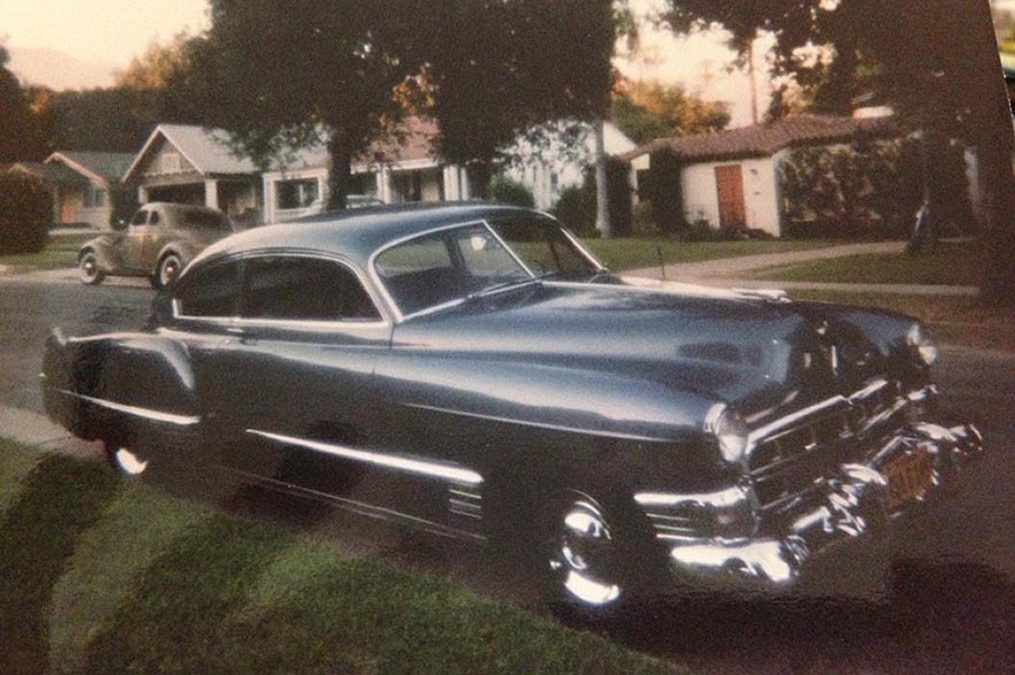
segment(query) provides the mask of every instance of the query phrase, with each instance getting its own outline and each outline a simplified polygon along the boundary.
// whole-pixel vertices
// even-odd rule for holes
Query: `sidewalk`
[[[803,282],[751,279],[749,273],[761,269],[798,263],[864,254],[887,254],[904,252],[906,243],[897,241],[837,245],[825,248],[744,256],[690,263],[667,264],[662,270],[657,266],[625,271],[625,275],[680,282],[722,287],[760,288],[792,290],[808,290],[915,295],[974,296],[979,292],[975,286],[842,283]]]
[[[103,453],[102,444],[96,441],[90,442],[75,438],[64,428],[51,422],[46,416],[27,409],[0,406],[0,436],[22,444],[34,446],[81,458],[92,459],[101,458]]]

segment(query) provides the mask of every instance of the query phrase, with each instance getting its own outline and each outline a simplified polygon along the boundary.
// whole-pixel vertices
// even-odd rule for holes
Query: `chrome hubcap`
[[[168,284],[175,276],[179,267],[178,261],[174,258],[171,258],[164,261],[161,270],[160,280],[163,285]]]
[[[81,273],[86,279],[90,279],[95,276],[96,270],[96,266],[94,258],[92,256],[88,256],[81,261]]]
[[[586,500],[574,501],[564,512],[553,547],[549,564],[567,594],[573,598],[587,605],[600,606],[616,601],[621,593],[621,588],[610,580],[611,575],[613,548],[609,527],[598,508]]]
[[[133,451],[125,447],[118,447],[113,454],[114,460],[123,473],[130,476],[136,476],[142,474],[148,466],[148,460],[143,459]]]

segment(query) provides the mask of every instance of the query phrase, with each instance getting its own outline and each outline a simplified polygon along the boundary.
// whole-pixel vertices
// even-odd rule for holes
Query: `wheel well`
[[[91,247],[87,247],[80,250],[77,255],[77,261],[81,262],[80,261],[86,254],[90,253],[95,254],[95,249]]]

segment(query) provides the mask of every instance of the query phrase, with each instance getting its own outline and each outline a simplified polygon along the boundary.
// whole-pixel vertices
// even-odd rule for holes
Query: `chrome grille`
[[[885,418],[899,409],[899,385],[881,379],[875,381],[848,397],[838,396],[773,422],[750,434],[753,447],[749,455],[748,466],[759,504],[763,509],[776,507],[786,503],[824,483],[827,478],[837,473],[841,464],[862,460],[865,453],[864,440],[860,434],[872,420]]]
[[[482,496],[477,486],[454,484],[448,488],[448,504],[449,510],[452,515],[474,520],[481,520],[483,516],[482,505]]]

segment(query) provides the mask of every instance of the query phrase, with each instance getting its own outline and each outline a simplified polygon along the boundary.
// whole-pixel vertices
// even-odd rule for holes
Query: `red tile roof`
[[[876,136],[888,136],[897,133],[897,123],[891,118],[867,118],[855,119],[851,117],[804,114],[794,117],[781,119],[774,122],[704,134],[658,139],[621,156],[628,161],[642,155],[668,149],[682,159],[690,161],[725,160],[733,159],[770,156],[786,148],[810,145],[821,145],[849,141],[861,132]]]

